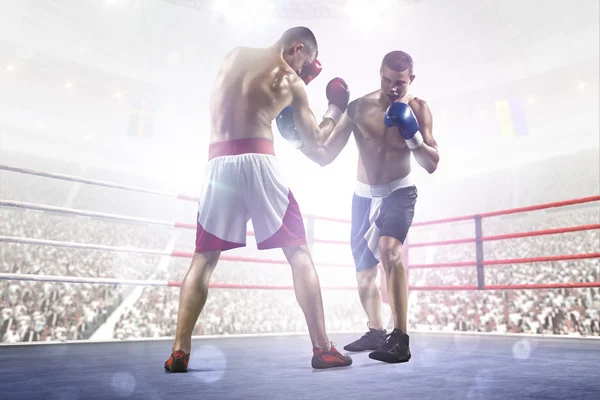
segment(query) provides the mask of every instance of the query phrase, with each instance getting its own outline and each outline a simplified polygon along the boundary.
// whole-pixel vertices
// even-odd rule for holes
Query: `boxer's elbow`
[[[319,150],[313,159],[313,161],[314,161],[322,167],[324,167],[330,164],[333,160],[332,158],[328,157],[327,153],[324,152],[322,147]]]
[[[437,161],[426,158],[420,158],[422,159],[417,159],[418,164],[425,170],[430,174],[432,174],[436,171],[438,167],[438,163]]]
[[[426,161],[423,166],[426,171],[430,174],[432,174],[436,171],[438,167],[439,159],[433,160],[432,161],[431,159]]]
[[[307,157],[312,161],[323,167],[331,163],[332,160],[329,159],[324,151],[323,147],[303,147],[302,151],[306,157]]]
[[[322,167],[324,167],[332,163],[334,159],[334,158],[325,152],[323,148],[321,148],[318,156],[315,161]]]
[[[320,160],[316,162],[322,167],[324,167],[328,165],[333,161],[325,159],[324,160]]]
[[[423,146],[414,152],[416,160],[429,174],[433,174],[437,170],[439,161],[439,154],[435,148],[427,146]]]

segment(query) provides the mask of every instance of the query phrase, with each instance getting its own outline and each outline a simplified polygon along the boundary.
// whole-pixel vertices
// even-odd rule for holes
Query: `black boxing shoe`
[[[345,346],[344,350],[353,352],[357,352],[369,350],[375,350],[379,348],[384,342],[386,337],[386,330],[381,330],[373,329],[369,327],[369,331],[359,339]]]
[[[409,346],[409,336],[398,329],[394,329],[386,338],[384,343],[376,350],[370,353],[368,358],[389,363],[397,363],[408,362],[411,357]]]

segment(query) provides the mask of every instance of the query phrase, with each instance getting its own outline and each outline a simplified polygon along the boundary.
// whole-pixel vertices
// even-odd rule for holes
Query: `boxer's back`
[[[210,99],[211,143],[229,140],[252,138],[261,138],[273,140],[273,136],[271,126],[272,122],[285,106],[291,102],[292,98],[288,78],[293,71],[285,63],[282,58],[265,49],[235,48],[225,59],[216,78]]]
[[[377,91],[360,98],[357,102],[354,119],[357,129],[353,130],[359,154],[358,177],[359,181],[373,185],[385,184],[404,177],[410,173],[410,159],[411,153],[406,144],[399,134],[397,128],[386,128],[384,121],[385,108],[377,101],[381,92]]]

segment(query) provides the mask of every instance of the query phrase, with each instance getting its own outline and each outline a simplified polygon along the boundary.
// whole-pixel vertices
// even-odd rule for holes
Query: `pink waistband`
[[[271,155],[275,155],[273,142],[269,140],[260,138],[252,138],[248,139],[243,139],[231,140],[214,143],[209,146],[209,160],[210,160],[216,157],[245,154],[250,153],[254,153]]]

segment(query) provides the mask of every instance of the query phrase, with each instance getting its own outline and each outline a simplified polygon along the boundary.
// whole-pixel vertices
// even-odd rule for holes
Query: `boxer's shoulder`
[[[414,97],[406,103],[410,106],[418,120],[421,121],[424,119],[431,119],[431,112],[428,105],[426,101],[418,97]]]
[[[268,68],[271,72],[272,75],[277,76],[281,79],[286,79],[290,84],[294,84],[302,81],[298,74],[281,58],[274,66],[271,61],[267,64]]]
[[[270,64],[265,66],[265,70],[263,74],[261,74],[263,78],[268,77],[267,80],[269,81],[271,90],[277,92],[288,90],[294,92],[302,89],[303,83],[299,76],[285,63]]]
[[[234,60],[245,55],[247,52],[248,48],[240,46],[238,46],[233,48],[225,55],[224,59],[227,60]]]
[[[375,91],[364,95],[352,101],[348,106],[348,113],[350,117],[355,118],[359,118],[360,115],[366,115],[369,111],[378,106],[379,91]],[[350,109],[350,108],[352,108],[352,115]]]
[[[231,64],[240,65],[257,65],[257,62],[264,58],[264,51],[263,49],[247,47],[243,46],[237,46],[230,50],[225,57],[225,61]]]
[[[426,101],[418,97],[410,96],[410,97],[407,102],[407,103],[413,110],[422,108],[427,107],[427,105]]]
[[[350,118],[350,119],[354,121],[356,119],[357,113],[358,104],[360,99],[355,99],[348,104],[347,109],[347,114]]]
[[[359,98],[361,100],[364,102],[370,102],[377,101],[379,98],[381,90],[380,91],[379,89],[364,95]]]

